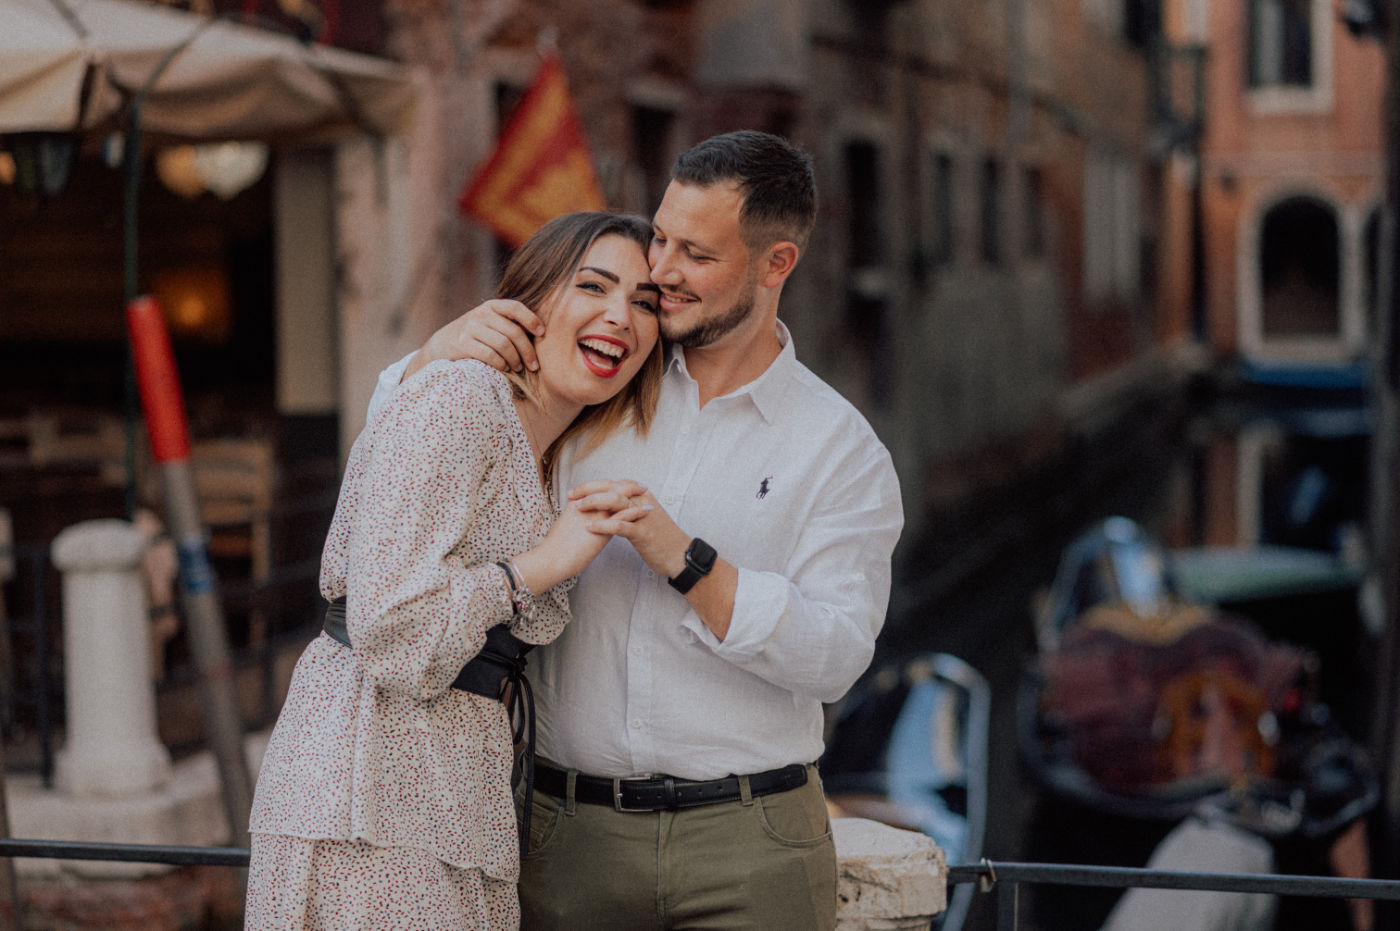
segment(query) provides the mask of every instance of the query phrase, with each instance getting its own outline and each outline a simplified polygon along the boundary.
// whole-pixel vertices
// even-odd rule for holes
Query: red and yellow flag
[[[512,248],[520,245],[544,223],[570,211],[607,209],[585,139],[577,120],[564,73],[556,53],[548,54],[533,83],[504,128],[494,152],[465,188],[458,201],[461,210],[489,227]]]

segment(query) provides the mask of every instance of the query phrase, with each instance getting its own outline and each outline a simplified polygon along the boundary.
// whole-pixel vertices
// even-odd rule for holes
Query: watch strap
[[[668,580],[669,585],[682,594],[687,594],[699,580],[711,572],[717,558],[717,552],[707,543],[698,537],[692,539],[685,553],[685,566],[680,573]]]

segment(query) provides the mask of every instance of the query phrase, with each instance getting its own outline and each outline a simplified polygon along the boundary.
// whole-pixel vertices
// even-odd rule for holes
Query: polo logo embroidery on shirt
[[[765,477],[762,479],[758,490],[755,496],[758,499],[763,499],[769,492],[769,483],[773,477],[771,475]]]

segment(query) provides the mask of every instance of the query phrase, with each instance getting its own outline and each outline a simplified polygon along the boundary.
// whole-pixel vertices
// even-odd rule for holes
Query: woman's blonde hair
[[[649,223],[639,216],[598,212],[576,212],[548,221],[511,256],[495,294],[497,298],[516,300],[536,311],[548,326],[549,299],[557,289],[571,279],[589,249],[600,236],[615,235],[634,241],[645,255],[653,232]],[[546,477],[552,477],[555,460],[565,441],[587,431],[583,453],[592,450],[613,431],[629,424],[645,437],[655,412],[663,369],[664,349],[660,337],[635,377],[609,401],[586,407],[543,454]],[[518,396],[540,405],[539,373],[527,371],[506,373]]]

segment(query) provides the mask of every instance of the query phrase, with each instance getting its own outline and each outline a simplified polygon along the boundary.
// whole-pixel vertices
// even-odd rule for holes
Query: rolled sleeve
[[[681,623],[718,655],[731,662],[741,665],[761,653],[786,614],[791,586],[787,579],[776,573],[751,571],[740,566],[730,626],[725,639],[720,642],[693,611]]]
[[[840,698],[867,667],[873,655],[876,637],[883,626],[891,587],[891,557],[903,523],[898,482],[887,454],[882,449],[861,468],[844,472],[847,478],[819,495],[825,506],[804,527],[789,565],[789,573],[751,571],[741,567],[729,629],[723,642],[716,640],[693,613],[684,622],[718,656],[780,687],[827,702]]]

